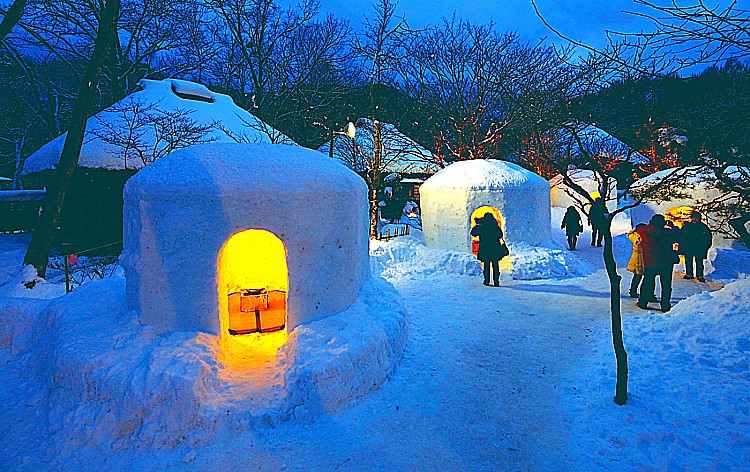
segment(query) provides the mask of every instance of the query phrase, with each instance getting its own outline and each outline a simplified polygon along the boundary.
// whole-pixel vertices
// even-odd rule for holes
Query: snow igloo
[[[295,146],[263,144],[212,143],[183,148],[145,167],[128,181],[124,190],[124,221],[122,265],[125,271],[127,307],[138,311],[140,323],[151,326],[158,334],[180,331],[201,331],[219,336],[222,349],[246,335],[262,336],[267,333],[288,332],[299,326],[344,310],[352,304],[369,275],[367,189],[363,180],[345,167],[315,151]]]
[[[533,246],[548,245],[551,235],[550,183],[542,177],[515,164],[500,160],[483,159],[462,161],[451,164],[425,181],[420,188],[423,231],[427,247],[465,252],[474,252],[470,232],[476,217],[491,212],[500,224],[508,243],[526,243]]]
[[[681,192],[691,196],[686,198],[673,198],[658,202],[652,201],[643,202],[630,210],[631,223],[633,227],[639,223],[648,223],[654,214],[662,214],[669,220],[679,227],[690,218],[696,206],[701,202],[708,202],[723,198],[723,194],[711,182],[712,177],[699,167],[687,167],[682,169],[668,169],[654,173],[635,182],[632,188],[636,190],[641,187],[646,187],[659,183],[662,179],[672,176],[681,176],[685,182],[685,187]],[[728,249],[738,249],[743,247],[740,243],[724,235],[734,233],[724,218],[714,213],[710,212],[703,215],[702,221],[712,229],[714,247]],[[750,222],[746,226],[750,231]],[[722,231],[715,231],[718,227]]]

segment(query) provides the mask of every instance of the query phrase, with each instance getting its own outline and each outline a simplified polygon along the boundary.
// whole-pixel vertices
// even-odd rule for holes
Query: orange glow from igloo
[[[505,223],[499,211],[495,208],[491,206],[481,206],[473,211],[470,218],[470,226],[469,231],[475,227],[476,225],[475,219],[484,217],[488,213],[492,214],[502,230],[504,231]],[[479,239],[477,236],[472,236],[471,241],[473,255],[477,255]]]
[[[671,221],[676,227],[681,228],[685,222],[690,221],[694,208],[687,206],[681,206],[677,207],[674,207],[666,211],[664,215],[667,220]]]
[[[221,350],[226,362],[232,364],[254,364],[270,360],[287,339],[287,298],[289,283],[286,250],[282,241],[271,232],[258,229],[249,229],[235,234],[229,238],[220,251],[218,258],[218,294],[220,318],[220,338]]]

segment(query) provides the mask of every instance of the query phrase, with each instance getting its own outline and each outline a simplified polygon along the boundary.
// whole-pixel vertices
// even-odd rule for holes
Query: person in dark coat
[[[593,202],[590,209],[588,219],[589,224],[592,228],[592,235],[591,246],[602,247],[603,233],[601,229],[596,222],[599,221],[604,221],[604,217],[607,213],[607,209],[603,199],[600,197],[596,197]]]
[[[475,225],[471,231],[471,235],[479,238],[479,244],[477,258],[483,262],[484,270],[484,285],[490,286],[490,267],[492,272],[495,287],[499,287],[499,261],[504,256],[501,251],[501,240],[504,235],[495,218],[491,213],[487,213],[483,217],[475,218]]]
[[[569,250],[575,250],[578,236],[583,230],[580,214],[577,211],[574,206],[569,206],[567,209],[562,221],[561,229],[565,229],[569,248]]]
[[[701,282],[705,282],[704,273],[704,261],[707,257],[707,253],[712,244],[712,234],[710,230],[701,220],[701,213],[694,211],[691,215],[691,219],[682,226],[679,248],[679,252],[684,256],[686,272],[685,279],[693,279],[693,274],[697,275],[697,279]]]
[[[662,313],[671,310],[671,289],[673,267],[679,260],[678,256],[673,247],[677,240],[676,230],[667,229],[665,217],[658,213],[651,218],[649,224],[636,231],[641,237],[641,246],[643,253],[644,277],[637,305],[640,308],[646,309],[653,293],[655,288],[655,280],[658,275],[660,279],[661,287],[661,298],[660,303]]]

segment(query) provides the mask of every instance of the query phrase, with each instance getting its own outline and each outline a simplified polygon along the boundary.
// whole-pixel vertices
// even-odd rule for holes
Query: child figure
[[[646,226],[644,223],[640,223],[627,234],[627,238],[632,242],[632,254],[626,269],[634,274],[629,289],[629,294],[631,298],[638,298],[639,294],[639,287],[643,279],[644,269],[644,264],[642,246],[642,239],[637,231],[638,229]]]

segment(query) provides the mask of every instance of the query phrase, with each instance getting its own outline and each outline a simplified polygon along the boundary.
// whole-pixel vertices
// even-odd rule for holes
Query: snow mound
[[[750,424],[747,420],[750,356],[750,279],[741,279],[728,284],[720,291],[699,293],[681,301],[667,314],[651,312],[623,319],[625,342],[629,360],[629,396],[626,406],[618,407],[612,402],[615,386],[615,363],[608,326],[602,324],[596,337],[595,354],[573,366],[575,389],[566,393],[570,417],[575,419],[569,440],[570,456],[576,458],[572,468],[584,470],[642,470],[645,457],[650,470],[745,470],[749,461],[747,439],[750,434]],[[622,451],[638,451],[638,454],[622,454]],[[593,436],[592,431],[602,432]]]
[[[46,389],[51,407],[48,420],[54,427],[58,444],[49,445],[64,455],[83,445],[117,449],[130,446],[166,448],[207,443],[221,427],[233,431],[269,427],[290,419],[311,420],[323,413],[332,411],[380,386],[391,375],[401,358],[407,333],[406,313],[394,288],[382,280],[368,281],[351,308],[321,320],[299,326],[263,372],[230,368],[221,360],[217,337],[199,332],[183,332],[160,336],[137,323],[136,314],[125,307],[125,280],[115,277],[89,283],[52,302],[44,309],[29,307],[16,309],[15,323],[31,320],[32,340],[17,357]],[[258,385],[257,377],[267,375],[271,381]]]
[[[506,161],[485,159],[476,159],[456,162],[449,165],[428,179],[420,189],[420,193],[425,188],[438,187],[480,189],[499,189],[516,188],[541,189],[548,192],[550,188],[549,184],[544,178],[517,165]]]
[[[396,238],[389,241],[371,241],[371,270],[373,274],[379,274],[387,280],[429,277],[433,275],[451,275],[482,276],[482,263],[472,254],[454,251],[428,248],[423,242],[419,231],[413,231],[414,235]],[[590,272],[584,264],[563,249],[531,246],[525,243],[510,243],[509,247],[511,255],[500,262],[501,282],[512,280],[529,280],[588,275]]]
[[[706,265],[706,274],[710,274],[710,278],[712,282],[721,283],[727,283],[736,279],[750,276],[750,251],[745,251],[717,248],[710,250],[708,263]]]
[[[20,266],[20,269],[10,270],[6,272],[0,273],[0,297],[23,298],[48,299],[56,298],[65,294],[65,286],[60,284],[52,283],[38,276],[35,268],[30,265]],[[23,256],[21,252],[21,261]]]
[[[677,304],[665,319],[653,318],[644,321],[644,325],[651,327],[664,338],[664,342],[694,357],[697,362],[707,369],[718,369],[726,373],[742,374],[745,378],[750,367],[750,279],[744,278],[727,284],[722,290],[697,294]]]

